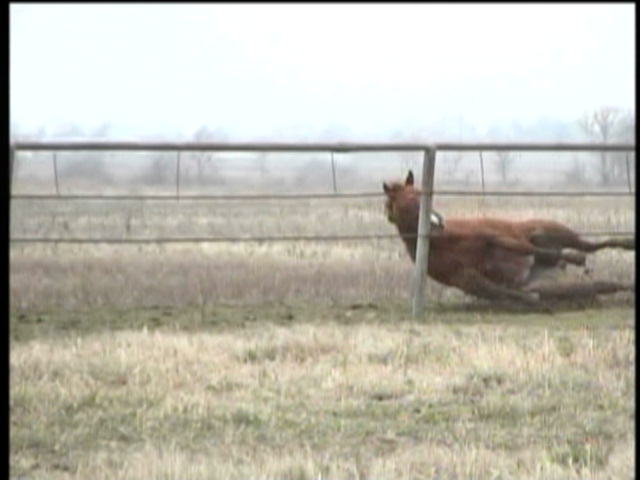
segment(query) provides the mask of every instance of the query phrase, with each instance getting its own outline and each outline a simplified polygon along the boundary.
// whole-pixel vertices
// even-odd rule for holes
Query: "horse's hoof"
[[[540,302],[540,294],[537,292],[528,292],[524,294],[524,302],[531,306],[539,306]]]
[[[585,266],[586,264],[586,258],[587,258],[586,254],[585,254],[581,252],[570,252],[572,253],[567,253],[565,254],[565,258],[572,263],[578,266]]]

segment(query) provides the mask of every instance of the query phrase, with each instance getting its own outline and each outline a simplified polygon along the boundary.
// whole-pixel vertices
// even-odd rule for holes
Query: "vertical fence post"
[[[480,162],[481,176],[482,188],[483,196],[484,198],[485,190],[485,182],[484,165],[482,153],[482,151],[479,151]]]
[[[626,152],[626,168],[627,178],[628,188],[630,195],[632,192],[632,184],[630,172],[630,167],[629,152]]]
[[[179,201],[180,191],[180,151],[177,152],[176,171],[176,199],[178,199]]]
[[[331,151],[331,163],[332,169],[333,189],[333,193],[337,193],[336,173],[335,166],[334,157],[334,153],[335,152]]]
[[[9,195],[11,199],[12,191],[13,175],[15,159],[15,148],[12,146],[10,149],[10,163],[9,168],[10,166],[9,177]]]
[[[431,147],[424,152],[422,175],[422,191],[420,203],[417,245],[416,258],[414,269],[412,313],[414,318],[418,318],[423,314],[424,306],[424,298],[429,252],[429,236],[431,228],[431,216],[436,152],[435,147]]]
[[[57,162],[57,156],[55,150],[53,153],[53,161],[54,177],[56,192],[57,195],[60,196],[59,185],[58,173]]]

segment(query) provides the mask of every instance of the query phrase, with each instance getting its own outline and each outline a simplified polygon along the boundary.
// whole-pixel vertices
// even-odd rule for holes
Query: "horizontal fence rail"
[[[399,239],[399,234],[361,234],[357,235],[294,235],[272,236],[231,236],[209,237],[167,237],[145,238],[106,238],[102,237],[96,238],[84,238],[62,237],[58,238],[36,237],[14,237],[10,240],[15,243],[50,243],[73,244],[99,243],[112,244],[141,244],[164,243],[213,243],[236,242],[253,242],[257,243],[268,242],[287,242],[298,241],[302,242],[329,241],[349,241],[368,240]],[[586,232],[579,235],[587,237],[599,237],[630,236],[634,235],[635,231],[602,231],[598,232]],[[417,238],[419,235],[405,235],[406,238]]]
[[[505,142],[489,143],[463,143],[386,142],[374,143],[339,142],[284,143],[280,142],[253,143],[235,142],[231,143],[213,142],[182,142],[104,141],[17,141],[10,146],[17,151],[160,151],[191,151],[264,152],[365,152],[422,151],[432,149],[438,151],[630,151],[635,150],[635,144],[559,143],[509,143]]]
[[[312,199],[368,198],[383,197],[383,192],[365,192],[357,193],[305,193],[277,194],[201,195],[197,194],[163,195],[107,195],[73,194],[62,195],[54,194],[13,194],[11,199],[20,200],[91,200],[118,201],[127,200],[131,201],[140,200],[163,201],[192,200],[240,200],[244,201],[259,200],[287,200]],[[587,196],[602,197],[635,196],[635,192],[621,191],[579,191],[575,192],[547,191],[486,191],[434,190],[433,195],[454,196],[519,196],[523,197],[536,196],[561,197],[583,197]]]

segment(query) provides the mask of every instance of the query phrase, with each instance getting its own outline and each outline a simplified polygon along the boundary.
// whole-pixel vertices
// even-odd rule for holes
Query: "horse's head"
[[[383,182],[383,190],[386,196],[385,207],[385,213],[389,222],[397,225],[400,217],[400,210],[409,206],[413,207],[412,211],[419,212],[420,192],[414,186],[414,177],[413,173],[410,169],[404,183],[400,182],[390,182],[392,183]],[[444,229],[444,220],[441,214],[432,209],[431,214],[431,229],[437,231]],[[415,226],[417,231],[417,217],[415,217],[416,224]]]
[[[397,224],[399,217],[399,205],[405,197],[415,193],[413,172],[410,169],[404,183],[400,182],[390,182],[392,183],[383,182],[383,190],[386,196],[385,207],[385,213],[387,218],[390,223]]]

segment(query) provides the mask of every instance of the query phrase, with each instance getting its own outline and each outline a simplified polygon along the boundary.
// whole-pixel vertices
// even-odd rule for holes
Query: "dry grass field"
[[[620,293],[583,308],[568,306],[548,315],[486,304],[429,281],[427,313],[420,320],[411,319],[409,304],[412,265],[399,238],[364,242],[329,242],[133,245],[12,245],[10,253],[10,468],[14,479],[442,479],[617,479],[634,477],[635,296]],[[381,199],[238,202],[14,202],[10,225],[14,236],[181,236],[396,233],[384,218]],[[434,206],[446,215],[542,216],[564,221],[581,231],[634,230],[634,198],[458,198],[437,196]],[[604,250],[589,258],[594,277],[625,281],[635,280],[635,253]]]

